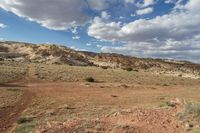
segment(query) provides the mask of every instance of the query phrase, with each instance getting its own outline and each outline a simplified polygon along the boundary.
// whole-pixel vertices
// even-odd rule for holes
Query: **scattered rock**
[[[116,95],[111,95],[111,97],[115,98],[119,97]]]
[[[193,124],[187,123],[186,122],[185,126],[187,130],[191,130],[194,126]]]
[[[129,113],[133,112],[132,111],[131,109],[123,109],[122,112]]]
[[[129,88],[129,86],[125,84],[122,84],[121,87],[125,88]]]
[[[56,111],[53,109],[49,110],[47,110],[46,113],[48,115],[56,115]]]
[[[112,116],[116,117],[117,116],[121,113],[119,112],[115,112]]]

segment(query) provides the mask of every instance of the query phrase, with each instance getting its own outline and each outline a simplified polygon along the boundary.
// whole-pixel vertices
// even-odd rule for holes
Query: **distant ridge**
[[[113,68],[120,68],[122,69],[131,68],[134,70],[149,71],[160,74],[170,74],[178,76],[183,76],[187,77],[200,78],[200,65],[186,61],[180,61],[163,59],[141,58],[127,56],[119,54],[111,53],[98,53],[83,51],[77,51],[63,46],[52,44],[36,44],[20,42],[6,41],[0,43],[0,60],[8,60],[26,62],[42,63],[51,64],[64,64],[78,66],[91,66]]]

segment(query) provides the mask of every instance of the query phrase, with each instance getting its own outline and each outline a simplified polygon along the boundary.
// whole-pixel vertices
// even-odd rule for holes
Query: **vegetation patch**
[[[168,101],[160,105],[160,107],[165,108],[172,108],[176,106],[176,103],[170,102]]]
[[[163,86],[170,86],[167,84],[163,84]]]
[[[11,91],[15,92],[18,91],[22,91],[18,88],[8,88],[7,91]]]
[[[190,115],[198,119],[199,123],[200,121],[200,103],[194,103],[190,102],[186,104],[185,109],[183,113],[184,116],[186,116]]]
[[[17,124],[21,124],[28,123],[32,121],[32,118],[28,117],[21,117],[17,119]]]
[[[88,77],[84,79],[86,80],[84,81],[91,82],[95,82],[95,79],[92,77]]]
[[[101,66],[102,69],[108,69],[110,67],[106,66]]]
[[[125,68],[122,69],[128,71],[133,71],[133,68],[129,67]]]
[[[185,108],[183,112],[178,114],[178,117],[180,120],[185,122],[186,129],[192,133],[200,133],[200,126],[199,128],[200,122],[200,103],[188,102],[185,106]]]
[[[16,130],[15,128],[15,133],[33,133],[35,129],[35,124],[33,123],[27,123],[25,124],[24,124],[17,126]]]

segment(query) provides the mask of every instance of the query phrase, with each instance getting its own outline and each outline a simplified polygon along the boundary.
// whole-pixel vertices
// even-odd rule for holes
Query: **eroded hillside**
[[[124,69],[131,68],[137,71],[150,71],[159,74],[171,75],[183,77],[198,78],[200,77],[200,65],[188,62],[181,61],[167,60],[157,59],[143,58],[139,58],[128,56],[121,55],[117,54],[101,53],[97,53],[77,51],[63,46],[44,44],[39,45],[26,43],[14,42],[0,42],[0,60],[9,60],[27,62],[32,62],[50,64],[65,64],[79,66],[91,66],[116,68],[120,68]]]

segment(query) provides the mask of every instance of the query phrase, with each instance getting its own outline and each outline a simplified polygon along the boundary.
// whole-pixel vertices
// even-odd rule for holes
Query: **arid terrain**
[[[62,46],[50,45],[38,45],[13,42],[0,42],[0,133],[7,133],[76,133],[150,133],[200,133],[200,65],[182,61],[137,58],[114,54],[103,54],[75,51]]]

